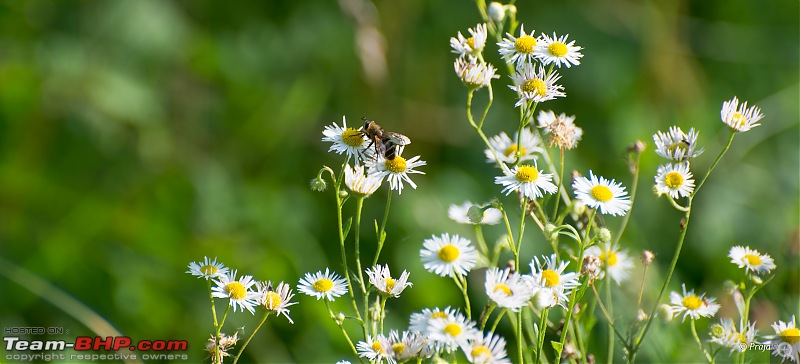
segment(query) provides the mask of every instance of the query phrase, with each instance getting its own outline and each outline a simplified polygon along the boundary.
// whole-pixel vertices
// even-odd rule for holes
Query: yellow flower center
[[[501,291],[507,296],[511,296],[512,294],[511,288],[506,285],[507,284],[500,283],[498,283],[494,286],[493,291]]]
[[[392,291],[395,286],[396,281],[392,278],[385,278],[386,292],[388,292]]]
[[[537,78],[535,78],[525,82],[521,87],[522,90],[527,93],[534,93],[539,96],[543,97],[547,95],[547,87],[546,83],[542,80]]]
[[[747,344],[747,339],[744,333],[740,333],[736,335],[736,339],[737,339],[739,343],[743,344]]]
[[[354,147],[361,146],[364,142],[363,134],[359,131],[355,129],[351,128],[346,128],[343,132],[341,137],[343,142],[348,145]]]
[[[386,169],[394,173],[401,173],[406,171],[407,165],[406,160],[400,156],[395,156],[395,158],[391,160],[387,159],[385,162]]]
[[[598,186],[593,187],[590,192],[593,197],[597,200],[601,202],[608,202],[613,198],[613,194],[609,188],[605,186],[601,185],[596,185]]]
[[[558,273],[552,270],[544,270],[542,273],[542,278],[544,279],[546,288],[547,287],[554,287],[558,285],[560,281],[560,277]]]
[[[667,187],[674,189],[681,187],[683,185],[684,179],[682,175],[679,172],[674,171],[667,173],[664,177],[664,181]]]
[[[779,335],[782,341],[794,345],[800,342],[800,330],[797,328],[791,327],[782,331]]]
[[[568,51],[567,47],[564,43],[558,42],[552,42],[548,47],[548,52],[552,55],[558,57],[562,57],[566,55]]]
[[[431,319],[443,319],[447,317],[446,313],[444,312],[433,312],[431,315]]]
[[[599,259],[604,262],[610,267],[615,266],[618,262],[618,258],[616,252],[604,252],[600,255]]]
[[[317,280],[313,285],[313,289],[318,292],[326,292],[332,289],[333,285],[333,281],[329,279],[325,278],[324,278]]]
[[[203,274],[208,276],[216,274],[218,270],[218,268],[212,265],[205,265],[201,267],[200,270]]]
[[[453,337],[458,337],[461,333],[462,330],[460,326],[454,323],[449,324],[444,327],[443,332]]]
[[[459,249],[455,246],[451,244],[448,244],[439,249],[438,254],[439,259],[447,263],[453,262],[459,257],[460,253]]]
[[[519,144],[515,143],[506,148],[503,154],[507,157],[511,157],[509,156],[515,155],[519,147],[519,150],[520,155],[525,155],[527,151],[524,147],[520,147],[517,145]]]
[[[475,44],[474,46],[475,41],[474,37],[471,37],[466,40],[466,44],[469,48],[474,50],[475,48]]]
[[[233,281],[235,282],[228,283],[225,287],[226,292],[230,298],[236,300],[240,300],[246,298],[246,293],[247,295],[246,289],[239,281]]]
[[[264,298],[264,305],[267,310],[276,310],[282,304],[283,300],[280,295],[273,291],[269,291],[271,292],[267,292]]]
[[[523,165],[518,168],[515,176],[517,180],[524,183],[528,183],[536,181],[538,178],[539,171],[535,167],[528,165]]]
[[[472,349],[471,354],[473,358],[473,359],[478,357],[485,356],[491,356],[491,352],[489,348],[487,346],[481,345]]]
[[[762,260],[761,260],[760,256],[752,254],[747,254],[743,257],[745,261],[746,260],[749,265],[754,266],[758,266],[762,264]]]
[[[521,53],[532,53],[536,47],[537,43],[535,38],[527,35],[525,35],[516,39],[514,46],[517,51]]]
[[[683,298],[682,303],[683,306],[689,310],[696,310],[703,306],[703,302],[699,297],[692,295]]]
[[[380,353],[384,353],[383,347],[379,341],[374,341],[371,346],[372,350],[375,352]]]
[[[398,355],[402,354],[405,349],[405,344],[403,343],[396,343],[392,345],[392,349],[396,355]]]
[[[732,116],[732,122],[735,127],[739,127],[740,128],[745,126],[747,120],[746,119],[743,114],[739,112],[735,112]]]

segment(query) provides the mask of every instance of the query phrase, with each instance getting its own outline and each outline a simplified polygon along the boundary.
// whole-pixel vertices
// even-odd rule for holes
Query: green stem
[[[465,309],[468,321],[471,320],[471,307],[468,294],[467,287],[467,282],[466,277],[459,275],[455,275],[452,277],[455,283],[462,293],[465,303]]]
[[[565,344],[569,325],[574,312],[574,308],[577,300],[577,296],[579,289],[575,288],[572,292],[570,298],[567,313],[566,313],[564,325],[559,342],[562,349],[562,351]],[[597,210],[594,209],[587,223],[584,240],[578,243],[580,247],[577,261],[579,266],[582,262],[585,248],[589,241],[590,232],[592,227]],[[561,363],[561,351],[559,350],[556,355],[555,362],[557,364]]]
[[[528,200],[527,196],[524,195],[521,208],[522,212],[520,218],[520,223],[517,240],[515,256],[515,270],[519,270],[519,256],[520,256],[522,240],[524,232],[525,224],[525,217],[527,214],[527,210]]]
[[[478,242],[478,246],[481,251],[481,253],[485,256],[487,261],[491,261],[491,258],[489,254],[488,246],[486,243],[485,238],[483,234],[481,224],[475,224],[473,225],[477,242]]]
[[[614,338],[611,334],[613,327],[613,322],[607,319],[607,327],[608,331],[607,340],[607,348],[607,363],[613,363],[614,355]],[[611,294],[611,279],[610,275],[606,274],[605,285],[605,290],[607,305],[608,315],[613,317],[613,302]]]
[[[341,330],[354,354],[356,355],[361,363],[363,363],[363,361],[359,355],[357,350],[351,339],[346,331],[343,326],[342,322],[336,319],[336,317],[333,312],[330,306],[330,301],[323,299],[324,302],[331,318],[337,325]]]
[[[638,189],[639,173],[639,166],[640,156],[637,152],[634,163],[633,179],[631,191],[630,205],[632,210],[634,204]],[[609,249],[617,245],[627,226],[631,215],[630,209],[625,215],[622,222],[620,229],[612,245]]]
[[[490,333],[493,335],[499,323],[502,318],[508,310],[509,309],[503,308],[496,318],[491,328]]]
[[[347,282],[348,290],[357,319],[361,319],[361,315],[356,301],[347,261],[343,223],[342,212],[343,203],[338,193],[338,185],[337,187],[336,197],[337,211],[337,219],[338,231],[342,264],[345,277]],[[366,336],[366,326],[362,324],[362,327]]]
[[[494,158],[499,167],[505,172],[510,169],[498,157],[494,149],[486,136],[482,130],[482,120],[480,125],[476,124],[471,110],[474,91],[474,89],[469,89],[467,97],[466,110],[468,121],[473,128],[478,134],[481,139]]]
[[[392,193],[390,189],[387,195],[387,200],[384,214],[380,229],[378,233],[378,244],[375,256],[372,265],[374,267],[377,263],[385,241],[385,229],[389,214],[391,202]]]
[[[640,347],[651,325],[660,302],[664,295],[673,275],[677,262],[681,252],[690,221],[691,211],[693,201],[696,196],[698,191],[708,178],[711,172],[719,162],[724,154],[728,151],[736,133],[732,131],[726,145],[716,158],[703,178],[698,184],[691,196],[689,198],[689,202],[686,209],[683,225],[676,249],[668,271],[667,276],[656,300],[642,332],[637,339],[635,344],[629,354],[632,361],[635,357],[636,353]]]
[[[220,335],[221,330],[223,326],[230,308],[230,304],[228,304],[225,311],[223,315],[223,317],[216,329],[215,334],[215,340],[218,340]]]
[[[364,201],[364,197],[359,195],[356,199],[356,210],[354,231],[355,247],[355,257],[361,290],[363,295],[366,295],[366,286],[364,280],[363,273],[360,256],[360,227],[363,203]]]
[[[703,353],[708,363],[713,363],[714,361],[713,359],[708,352],[703,346],[702,342],[699,337],[696,330],[695,319],[691,319],[691,329],[693,336],[699,347]]]
[[[564,161],[565,156],[563,146],[560,149],[560,160],[559,177],[557,183],[558,192],[559,191],[563,190],[564,186],[563,185]],[[555,220],[558,214],[558,209],[560,201],[560,198],[556,198],[556,200],[553,212],[553,218],[550,220]]]
[[[522,311],[520,311],[516,318],[516,333],[518,345],[518,353],[519,363],[524,363],[523,351],[523,347],[525,343],[525,340],[522,331]]]
[[[269,316],[271,312],[267,310],[257,326],[256,327],[251,333],[245,342],[239,350],[233,361],[233,364],[237,363],[241,355],[244,351],[247,346],[254,336],[265,322]]]
[[[539,364],[544,344],[544,340],[546,331],[547,319],[549,312],[549,308],[544,308],[541,313],[537,342],[535,357],[534,363]]]
[[[211,280],[207,278],[207,284],[211,305],[211,311],[213,319],[213,321],[215,329],[219,327],[217,319],[217,314],[216,314],[214,298],[212,293]]]

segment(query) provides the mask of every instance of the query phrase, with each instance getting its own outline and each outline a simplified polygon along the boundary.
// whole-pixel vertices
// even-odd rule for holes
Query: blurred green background
[[[472,236],[469,226],[458,226],[447,218],[447,206],[469,200],[483,202],[499,195],[500,188],[492,183],[497,170],[485,163],[482,144],[467,124],[464,109],[466,91],[454,74],[448,39],[480,21],[474,2],[456,0],[215,2],[211,1],[30,1],[0,2],[0,258],[11,263],[0,266],[0,326],[61,326],[72,332],[62,339],[95,334],[59,306],[28,290],[37,286],[26,271],[75,297],[133,339],[189,339],[191,363],[205,360],[203,346],[212,331],[205,283],[184,273],[187,263],[211,256],[260,280],[296,282],[304,273],[329,267],[341,273],[332,195],[309,191],[308,184],[322,165],[337,166],[343,161],[320,141],[322,128],[346,116],[352,126],[364,115],[414,140],[404,153],[429,162],[414,179],[419,186],[394,199],[382,263],[410,271],[414,287],[389,304],[390,328],[406,329],[408,314],[428,306],[462,305],[459,293],[450,281],[424,271],[418,257],[423,238],[446,232]],[[729,131],[719,120],[720,105],[735,95],[761,107],[766,117],[760,127],[739,136],[700,194],[672,289],[679,289],[681,282],[717,297],[724,305],[720,315],[734,317],[733,305],[721,282],[741,279],[741,271],[725,258],[731,245],[745,244],[775,257],[778,276],[756,298],[753,317],[762,333],[771,333],[769,323],[798,313],[799,154],[798,103],[798,1],[685,1],[570,0],[555,2],[518,2],[518,17],[527,30],[570,35],[585,50],[581,66],[561,71],[567,98],[547,102],[542,108],[575,115],[585,134],[577,150],[568,153],[567,170],[592,171],[631,186],[622,154],[637,138],[650,144],[643,157],[640,191],[622,245],[636,257],[645,248],[657,253],[646,297],[654,296],[676,244],[679,213],[649,192],[659,159],[652,150],[652,134],[673,125],[700,130],[699,142],[707,151],[692,165],[696,175],[703,174],[725,142]],[[329,362],[353,357],[321,302],[299,295],[291,311],[295,324],[272,318],[248,348],[245,362]],[[699,360],[685,325],[657,323],[640,358],[644,362]],[[494,82],[496,98],[486,124],[487,133],[510,132],[516,125],[515,97],[505,76]],[[385,187],[365,205],[365,250],[375,249],[370,220],[380,218],[386,194]],[[617,313],[632,316],[621,301],[635,296],[640,275],[633,274],[633,283],[617,291]],[[549,251],[540,234],[526,234],[525,258]],[[248,334],[257,320],[248,313],[231,316],[226,331],[243,326]],[[484,303],[481,271],[471,275],[476,308]],[[486,238],[493,242],[502,231],[489,227]],[[595,354],[603,358],[604,342],[599,335]],[[487,60],[501,67],[498,55],[490,53]],[[606,219],[613,232],[620,219]],[[348,310],[342,299],[333,308]],[[485,90],[475,100],[482,106]]]

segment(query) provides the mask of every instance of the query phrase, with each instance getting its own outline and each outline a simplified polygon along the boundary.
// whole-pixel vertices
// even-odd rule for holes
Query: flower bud
[[[517,12],[517,9],[515,5],[506,5],[505,8],[507,15],[511,17],[515,17]]]
[[[467,212],[467,216],[471,223],[476,224],[478,224],[482,222],[484,217],[484,209],[479,206],[474,205],[469,208]]]
[[[719,324],[715,324],[710,327],[709,332],[710,336],[714,337],[715,338],[723,338],[725,331],[723,327]]]
[[[610,230],[604,227],[598,230],[597,235],[600,241],[604,243],[607,243],[611,241],[611,234]]]
[[[750,275],[750,279],[757,285],[759,285],[763,283],[763,280],[759,277],[756,275]]]
[[[335,320],[338,325],[340,325],[344,322],[345,318],[345,315],[341,312],[336,315]]]
[[[578,200],[576,200],[572,205],[572,213],[575,215],[583,215],[586,211],[586,204]]]
[[[636,319],[639,321],[644,321],[648,319],[648,315],[641,309],[639,309],[637,313]]]
[[[325,191],[327,187],[327,184],[323,179],[319,178],[315,178],[310,181],[309,185],[312,191],[319,192]]]
[[[348,196],[349,195],[348,192],[343,189],[338,192],[339,198],[343,198],[342,199]]]
[[[505,16],[506,10],[505,6],[498,2],[492,2],[488,7],[488,14],[491,20],[497,23],[501,23]]]
[[[659,314],[662,319],[666,322],[671,321],[673,317],[673,313],[672,309],[669,305],[665,304],[663,304],[659,306]]]
[[[644,250],[641,256],[641,259],[642,263],[646,266],[650,264],[654,259],[655,256],[654,253],[648,250]]]

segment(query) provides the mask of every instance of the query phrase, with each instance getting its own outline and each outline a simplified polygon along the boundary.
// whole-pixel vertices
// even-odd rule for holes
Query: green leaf
[[[352,217],[351,217],[344,223],[343,230],[343,239],[346,239],[349,233],[350,228],[352,223]]]
[[[563,346],[560,342],[556,341],[551,341],[551,344],[554,349],[556,352],[556,357],[560,357],[562,352]]]

